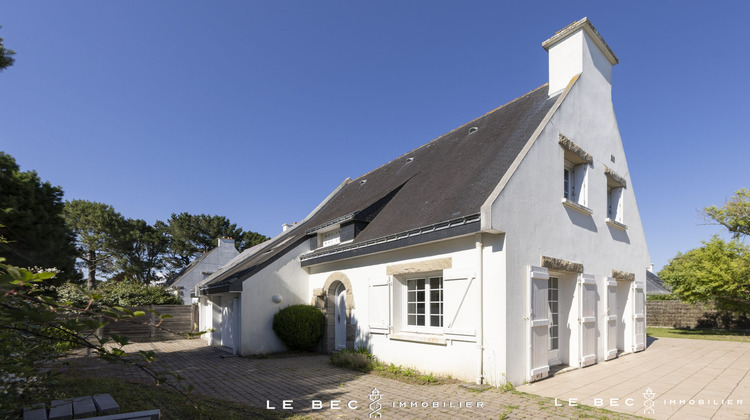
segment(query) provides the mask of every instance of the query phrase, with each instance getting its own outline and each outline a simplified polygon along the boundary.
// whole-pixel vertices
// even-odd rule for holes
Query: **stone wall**
[[[750,324],[747,317],[743,316],[733,316],[725,312],[714,309],[712,305],[708,305],[698,304],[692,305],[676,300],[651,300],[647,302],[647,326],[652,327],[691,328],[713,328],[736,329],[745,329],[750,328]]]

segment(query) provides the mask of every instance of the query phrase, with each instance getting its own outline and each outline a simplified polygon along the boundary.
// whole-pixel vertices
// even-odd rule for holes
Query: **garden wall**
[[[654,327],[687,328],[714,328],[737,329],[745,329],[750,328],[750,323],[746,316],[733,316],[723,311],[718,311],[711,305],[707,305],[699,304],[691,305],[678,300],[649,300],[647,303],[647,326]]]
[[[132,307],[128,309],[135,311],[145,311],[146,315],[110,323],[97,332],[101,335],[117,334],[129,337],[133,341],[156,341],[185,338],[181,333],[195,331],[194,326],[198,324],[197,311],[197,305],[146,305],[148,306]],[[173,317],[164,319],[158,327],[157,325],[159,318],[148,310],[153,310],[162,315],[170,315]]]

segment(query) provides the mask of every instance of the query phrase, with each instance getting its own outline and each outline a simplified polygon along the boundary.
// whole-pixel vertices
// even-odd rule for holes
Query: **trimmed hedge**
[[[310,305],[299,304],[297,305],[291,305],[281,310],[274,316],[272,327],[277,336],[292,350],[301,350],[308,351],[313,350],[320,340],[323,334],[325,317],[321,311]]]

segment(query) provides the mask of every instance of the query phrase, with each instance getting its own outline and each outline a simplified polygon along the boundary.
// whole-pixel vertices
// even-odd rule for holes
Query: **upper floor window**
[[[564,160],[563,183],[563,197],[571,202],[584,206],[588,206],[588,199],[587,194],[588,184],[587,186],[588,179],[587,175],[588,169],[588,165],[584,163],[582,164],[575,164],[569,160]]]
[[[325,247],[338,244],[341,242],[340,231],[339,227],[337,229],[325,232],[319,234],[318,243],[320,247]]]
[[[605,171],[607,186],[607,222],[614,227],[625,229],[627,225],[624,225],[624,213],[623,209],[624,201],[624,193],[626,186],[626,180],[617,174],[609,168],[605,166]]]

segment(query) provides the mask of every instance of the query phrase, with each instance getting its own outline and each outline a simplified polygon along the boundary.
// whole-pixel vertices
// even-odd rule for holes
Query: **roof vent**
[[[411,163],[414,159],[415,158],[410,157],[406,159],[406,163]]]
[[[368,181],[365,179],[361,180],[360,181],[360,185],[363,185]]]
[[[478,131],[478,127],[471,127],[469,130],[469,134],[472,134]]]

